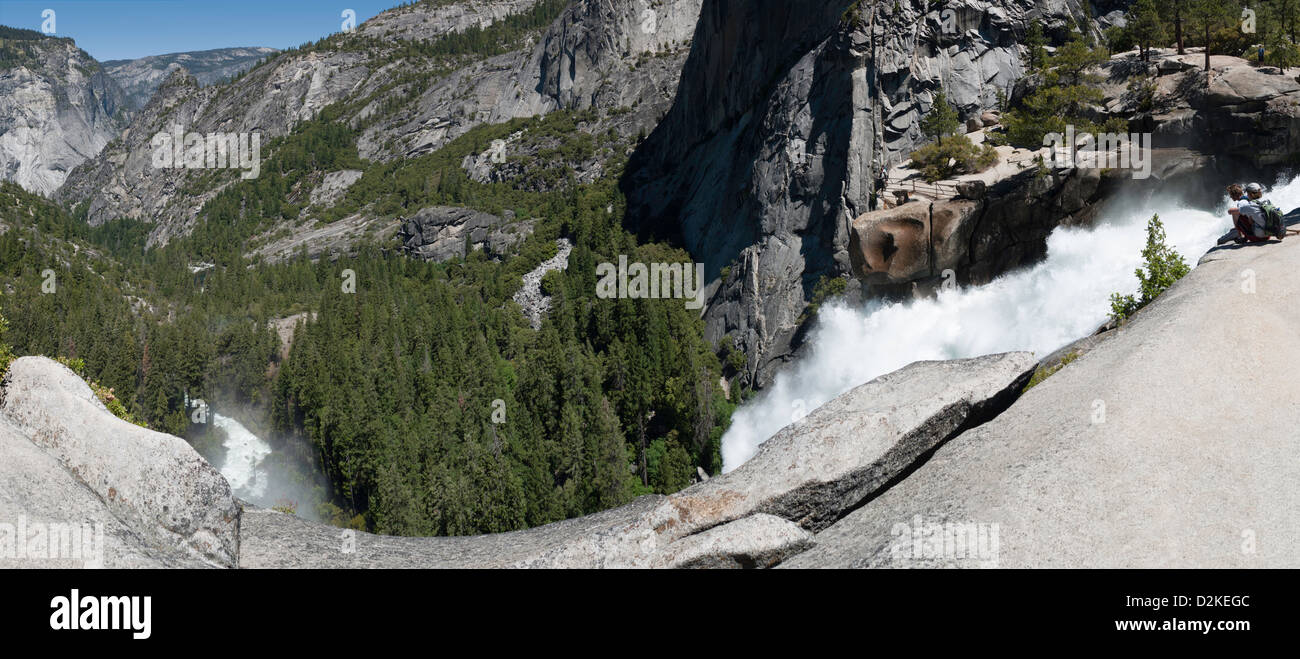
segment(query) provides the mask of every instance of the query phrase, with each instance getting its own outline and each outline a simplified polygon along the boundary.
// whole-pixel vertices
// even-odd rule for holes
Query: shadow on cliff
[[[852,149],[854,63],[840,20],[850,1],[833,3],[814,9],[786,6],[773,13],[729,0],[706,0],[672,109],[632,155],[619,185],[629,204],[623,226],[643,241],[664,241],[684,248],[704,266],[706,281],[719,282],[726,267],[732,276],[715,289],[709,313],[710,338],[747,327],[759,342],[745,347],[761,364],[788,352],[781,344],[797,347],[807,323],[797,323],[821,277],[838,275],[836,238],[848,239],[843,197]]]

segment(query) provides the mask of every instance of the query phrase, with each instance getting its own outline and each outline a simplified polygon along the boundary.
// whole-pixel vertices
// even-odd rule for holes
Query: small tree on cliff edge
[[[1166,37],[1164,26],[1161,20],[1154,0],[1138,0],[1130,9],[1126,17],[1128,24],[1129,35],[1139,47],[1141,60],[1148,61],[1152,46],[1163,42]]]
[[[949,104],[943,91],[938,91],[935,96],[930,112],[921,120],[920,125],[923,134],[933,139],[937,142],[942,143],[942,138],[955,133],[961,128],[956,110]]]
[[[1241,9],[1240,5],[1222,0],[1193,0],[1190,6],[1189,18],[1192,24],[1204,40],[1205,52],[1204,70],[1208,73],[1211,67],[1211,56],[1215,39],[1215,33],[1221,29],[1233,25],[1238,19]]]
[[[1173,28],[1176,48],[1179,55],[1185,54],[1184,25],[1186,21],[1189,0],[1158,0],[1158,10],[1160,14]]]
[[[10,346],[7,341],[8,323],[0,312],[0,376],[4,375],[9,365],[15,357]]]
[[[1157,213],[1152,217],[1147,226],[1147,242],[1143,253],[1145,270],[1140,267],[1134,271],[1139,282],[1139,296],[1111,294],[1112,317],[1117,321],[1122,321],[1132,316],[1135,312],[1148,304],[1191,270],[1181,255],[1166,243],[1166,233]]]

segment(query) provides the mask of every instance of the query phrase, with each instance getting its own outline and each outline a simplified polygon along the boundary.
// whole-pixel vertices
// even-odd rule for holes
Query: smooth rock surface
[[[1300,396],[1300,342],[1300,290],[1295,285],[1300,266],[1300,239],[1215,249],[1192,272],[1105,341],[1034,388],[999,417],[948,442],[909,477],[821,533],[814,548],[784,563],[782,567],[923,567],[960,564],[960,556],[916,557],[906,531],[917,519],[998,529],[996,555],[977,557],[1001,567],[1207,568],[1300,567]]]
[[[33,444],[45,450],[101,500],[111,514],[140,536],[145,545],[167,552],[176,552],[215,566],[235,567],[239,553],[239,512],[225,478],[182,439],[136,426],[112,415],[73,371],[45,357],[23,357],[12,362],[6,375],[0,410]]]
[[[159,551],[143,543],[139,535],[116,518],[96,495],[63,467],[55,457],[33,444],[8,418],[0,414],[0,569],[30,568],[47,569],[204,567],[204,563],[176,553]]]
[[[668,503],[676,509],[675,526],[667,531],[680,537],[758,512],[772,513],[814,531],[822,530],[911,465],[921,455],[943,441],[968,422],[977,421],[1016,395],[1036,365],[1032,354],[1020,352],[941,362],[918,362],[854,388],[780,431],[760,446],[756,455],[734,470],[669,496]]]
[[[813,534],[794,523],[772,515],[759,513],[708,530],[673,543],[666,548],[656,567],[703,569],[766,568],[777,564],[783,559],[806,549],[813,544]]]
[[[345,530],[274,511],[244,505],[240,568],[494,568],[527,567],[552,568],[618,568],[649,567],[660,545],[654,531],[664,496],[644,496],[627,505],[607,511],[521,531],[472,537],[392,537]]]

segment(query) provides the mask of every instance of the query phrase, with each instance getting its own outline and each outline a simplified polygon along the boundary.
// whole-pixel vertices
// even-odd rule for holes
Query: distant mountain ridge
[[[219,82],[246,71],[262,59],[280,51],[267,47],[234,47],[157,55],[134,59],[111,60],[102,62],[105,71],[116,80],[126,94],[134,110],[143,108],[156,90],[168,76],[178,68],[184,68],[193,75],[202,87]]]
[[[133,119],[122,140],[79,167],[57,195],[66,203],[87,203],[87,220],[93,227],[120,217],[152,223],[151,245],[189,234],[204,204],[229,182],[214,179],[189,186],[191,174],[183,169],[156,171],[150,166],[150,137],[167,126],[182,125],[195,132],[260,132],[264,141],[289,135],[299,123],[316,119],[323,109],[334,104],[338,113],[331,120],[357,130],[356,150],[362,159],[373,162],[400,161],[432,153],[477,127],[564,110],[596,112],[586,133],[605,139],[602,158],[631,149],[638,135],[648,134],[668,109],[692,38],[701,0],[675,0],[659,3],[651,14],[635,0],[495,0],[491,2],[419,3],[390,9],[346,32],[274,55],[231,83],[203,86],[197,78],[175,70]],[[535,139],[507,144],[499,171],[489,172],[486,154],[465,164],[480,180],[520,174],[510,157],[533,162]],[[604,170],[601,158],[582,158],[571,166],[577,180],[588,181]],[[296,230],[287,224],[274,230]]]

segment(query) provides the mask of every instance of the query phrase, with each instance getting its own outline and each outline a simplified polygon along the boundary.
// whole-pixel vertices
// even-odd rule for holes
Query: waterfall
[[[874,301],[855,308],[842,303],[824,305],[810,334],[810,352],[775,378],[773,385],[737,410],[721,444],[725,471],[730,471],[751,457],[763,441],[815,408],[858,385],[919,360],[943,360],[1010,351],[1029,350],[1041,357],[1093,332],[1109,315],[1111,293],[1135,294],[1138,283],[1134,273],[1141,264],[1148,220],[1158,212],[1170,242],[1193,267],[1219,236],[1231,229],[1226,196],[1216,209],[1194,208],[1178,203],[1154,201],[1141,207],[1125,207],[1121,198],[1090,228],[1058,228],[1049,236],[1047,256],[1041,263],[1006,274],[987,285],[946,290],[933,298],[894,303]],[[1300,179],[1282,180],[1265,195],[1285,212],[1300,205]]]
[[[223,444],[226,452],[220,471],[230,484],[236,496],[259,504],[266,494],[268,483],[268,474],[263,465],[264,460],[271,454],[271,447],[235,419],[214,413],[212,417],[215,426],[224,432],[226,438]]]

